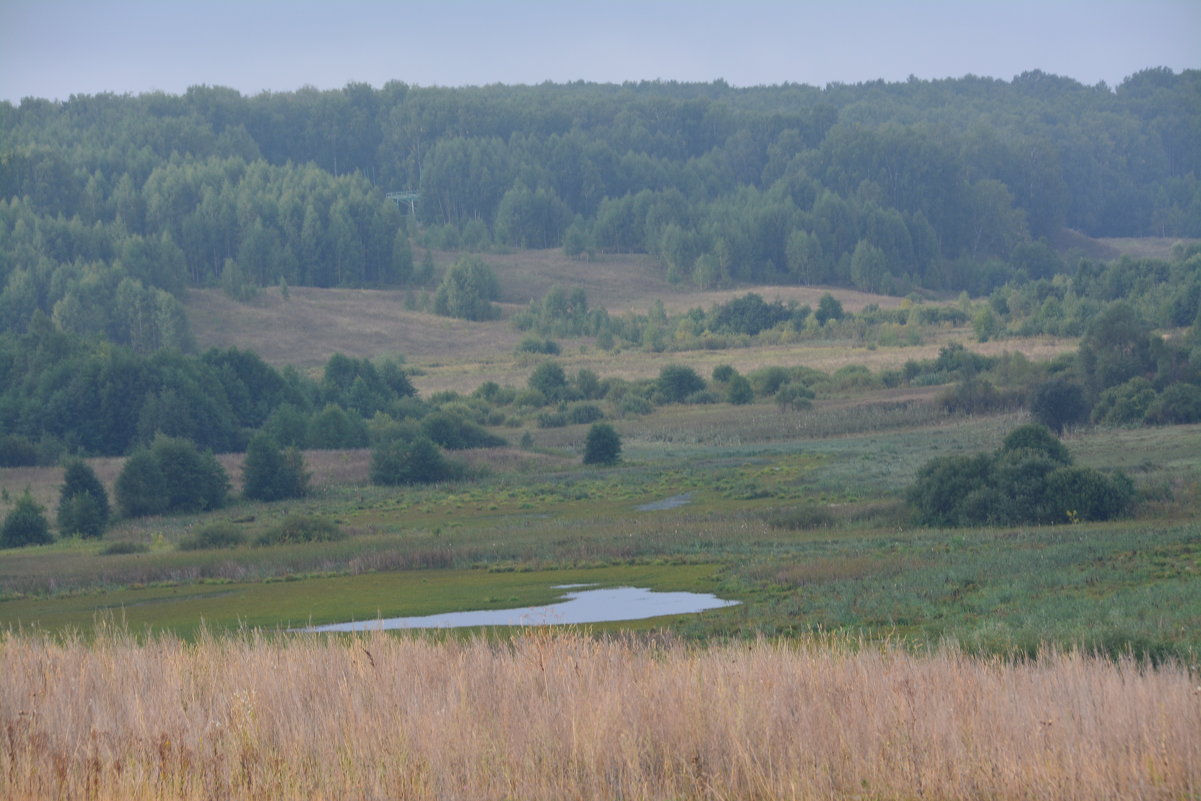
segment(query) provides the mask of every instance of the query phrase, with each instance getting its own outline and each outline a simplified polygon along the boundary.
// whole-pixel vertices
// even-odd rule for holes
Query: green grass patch
[[[632,585],[663,591],[713,592],[716,569],[712,564],[608,566],[589,569],[527,571],[511,570],[433,570],[384,572],[350,576],[287,576],[275,581],[246,583],[234,582],[211,585],[191,584],[130,588],[59,598],[22,599],[0,602],[0,626],[25,626],[54,631],[91,630],[98,620],[110,620],[136,633],[148,630],[169,630],[184,636],[194,636],[202,625],[211,631],[226,631],[246,627],[285,629],[310,625],[403,616],[418,616],[450,612],[549,605],[562,598],[565,591],[555,585],[588,583],[604,587]]]

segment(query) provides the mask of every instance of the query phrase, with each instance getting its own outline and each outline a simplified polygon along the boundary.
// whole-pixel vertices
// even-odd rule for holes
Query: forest
[[[1073,269],[1054,250],[1065,227],[1095,237],[1201,237],[1201,72],[1147,69],[1110,88],[1034,71],[1008,81],[974,78],[814,87],[790,84],[753,88],[661,82],[443,88],[389,84],[244,96],[226,87],[194,86],[184,94],[98,95],[0,105],[0,326],[22,332],[38,308],[63,331],[102,336],[142,352],[190,344],[178,298],[190,286],[221,286],[245,297],[261,286],[374,287],[428,283],[414,248],[479,251],[560,247],[582,260],[599,253],[652,253],[668,279],[705,288],[743,282],[845,286],[900,295],[920,290],[989,293],[1009,283],[1045,279]],[[389,191],[419,192],[414,208],[387,200]]]

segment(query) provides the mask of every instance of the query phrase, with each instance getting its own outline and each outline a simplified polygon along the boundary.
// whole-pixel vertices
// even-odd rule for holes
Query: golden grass
[[[951,649],[923,657],[892,648],[851,648],[845,643],[749,643],[696,649],[669,642],[652,644],[537,631],[507,642],[370,635],[338,639],[306,635],[272,641],[257,634],[187,643],[165,636],[141,644],[122,634],[106,633],[90,644],[10,633],[0,638],[0,796],[7,798],[172,799],[230,798],[313,799],[744,799],[1070,799],[1193,798],[1201,791],[1201,693],[1182,667],[1145,668],[1068,653],[1016,665],[967,657]]]

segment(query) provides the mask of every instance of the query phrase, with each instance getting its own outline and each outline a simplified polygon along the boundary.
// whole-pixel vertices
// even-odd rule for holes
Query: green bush
[[[13,467],[36,466],[38,457],[37,448],[28,438],[17,435],[0,436],[0,467]]]
[[[772,527],[791,531],[812,530],[831,527],[834,523],[834,516],[829,510],[816,504],[811,503],[792,508],[777,510],[767,516],[765,521]]]
[[[1201,386],[1185,383],[1176,383],[1165,388],[1158,398],[1150,404],[1145,414],[1145,421],[1152,424],[1162,425],[1169,424],[1184,424],[1201,422]]]
[[[0,547],[9,548],[51,543],[53,540],[43,507],[34,500],[27,489],[6,516],[0,529]]]
[[[681,403],[686,401],[688,397],[702,391],[706,388],[705,382],[692,368],[681,365],[668,365],[662,368],[656,384],[657,395],[663,403]]]
[[[537,425],[541,428],[561,428],[568,425],[568,418],[566,414],[562,412],[542,412],[537,417]]]
[[[1011,432],[998,452],[971,456],[952,456],[936,458],[922,467],[907,496],[921,524],[936,526],[1000,525],[1025,523],[1054,524],[1084,520],[1108,520],[1125,513],[1134,499],[1133,484],[1122,474],[1107,475],[1091,469],[1072,466],[1069,452],[1046,427],[1030,423]]]
[[[82,460],[72,460],[64,468],[64,482],[61,488],[57,513],[57,521],[60,532],[65,535],[78,533],[86,537],[100,537],[107,526],[110,512],[107,493],[93,471]]]
[[[257,434],[249,443],[243,465],[243,495],[248,499],[268,501],[302,497],[308,493],[308,476],[302,455],[295,447],[283,451],[269,435]]]
[[[550,403],[562,399],[568,387],[567,379],[563,369],[557,362],[547,361],[539,364],[532,373],[527,382],[529,389],[537,391]]]
[[[195,550],[208,550],[238,547],[246,543],[247,539],[245,533],[232,523],[224,522],[207,524],[195,532],[182,538],[177,545],[178,549],[186,551]]]
[[[179,511],[204,511],[223,507],[227,501],[229,481],[225,471],[209,451],[201,451],[191,441],[159,435],[149,448],[136,452],[128,458],[115,486],[118,504],[126,516],[133,517]]]
[[[281,524],[266,531],[257,538],[256,544],[261,546],[315,542],[338,541],[348,536],[334,522],[322,517],[294,515],[286,518]]]
[[[1157,399],[1157,394],[1151,383],[1143,377],[1135,377],[1119,385],[1108,388],[1101,393],[1092,411],[1092,421],[1097,424],[1119,426],[1140,425]]]
[[[733,405],[743,405],[750,404],[754,399],[754,391],[750,382],[747,378],[741,375],[736,374],[729,379],[726,388],[724,401]]]
[[[569,421],[573,424],[589,424],[603,419],[604,414],[600,407],[594,404],[579,404],[572,407],[568,410],[568,415]]]
[[[100,555],[123,555],[143,553],[149,552],[150,548],[147,544],[136,542],[123,541],[110,543],[100,551]]]
[[[502,438],[491,434],[480,426],[458,415],[443,411],[428,414],[421,422],[420,426],[425,435],[440,446],[449,450],[457,450],[473,448],[504,447],[509,443]]]
[[[115,485],[115,494],[118,505],[125,517],[137,517],[161,514],[167,511],[166,480],[156,458],[147,450],[140,450],[131,455],[126,461]]]
[[[561,351],[560,346],[555,341],[548,339],[539,339],[535,337],[526,337],[519,344],[516,349],[517,354],[526,353],[548,355],[559,355]]]
[[[613,427],[606,423],[597,423],[592,426],[587,434],[583,459],[583,464],[613,465],[619,460],[621,451],[621,439]]]
[[[436,314],[475,321],[491,320],[500,317],[500,310],[490,302],[499,295],[499,284],[493,271],[478,258],[465,256],[459,258],[448,270],[436,293],[434,300],[434,310]]]
[[[1084,520],[1109,520],[1122,514],[1132,503],[1135,495],[1133,485],[1129,478],[1123,474],[1108,475],[1089,468],[1067,466],[1056,470],[1048,476],[1048,499],[1056,505],[1052,517],[1059,518],[1053,522]]]
[[[1029,400],[1030,412],[1035,419],[1058,434],[1062,434],[1065,428],[1087,420],[1090,410],[1083,387],[1079,384],[1062,378],[1053,378],[1038,385],[1033,391]]]
[[[373,449],[370,470],[371,483],[387,486],[411,485],[440,482],[460,477],[463,470],[445,458],[437,445],[426,436],[417,436],[411,439],[399,438],[381,442]]]

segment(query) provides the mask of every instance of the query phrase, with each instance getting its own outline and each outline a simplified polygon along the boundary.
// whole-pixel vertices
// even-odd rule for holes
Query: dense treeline
[[[63,103],[32,99],[0,105],[0,313],[4,328],[21,331],[38,308],[69,332],[100,332],[139,351],[188,344],[176,298],[186,285],[222,285],[233,291],[281,282],[321,286],[400,284],[412,278],[411,237],[444,248],[563,247],[570,253],[640,251],[656,254],[671,278],[707,286],[736,280],[837,284],[899,293],[916,286],[987,292],[1016,276],[1051,278],[1032,246],[1067,226],[1094,236],[1201,236],[1201,72],[1154,69],[1135,74],[1113,89],[1033,71],[1008,82],[978,78],[814,87],[792,85],[738,89],[722,84],[582,84],[453,89],[351,84],[341,90],[242,95],[232,89],[198,86],[181,95],[75,96]],[[420,190],[417,232],[383,194],[398,189]]]
[[[150,444],[158,436],[178,437],[215,452],[241,451],[256,432],[268,433],[281,446],[320,448],[363,447],[368,441],[366,421],[381,412],[400,419],[425,413],[404,370],[394,362],[376,364],[339,355],[331,357],[319,382],[288,368],[278,372],[250,351],[212,349],[198,356],[167,350],[142,355],[123,347],[89,341],[55,330],[45,316],[37,316],[28,333],[0,335],[0,432],[0,465],[54,461],[62,451],[92,455],[122,455]]]

